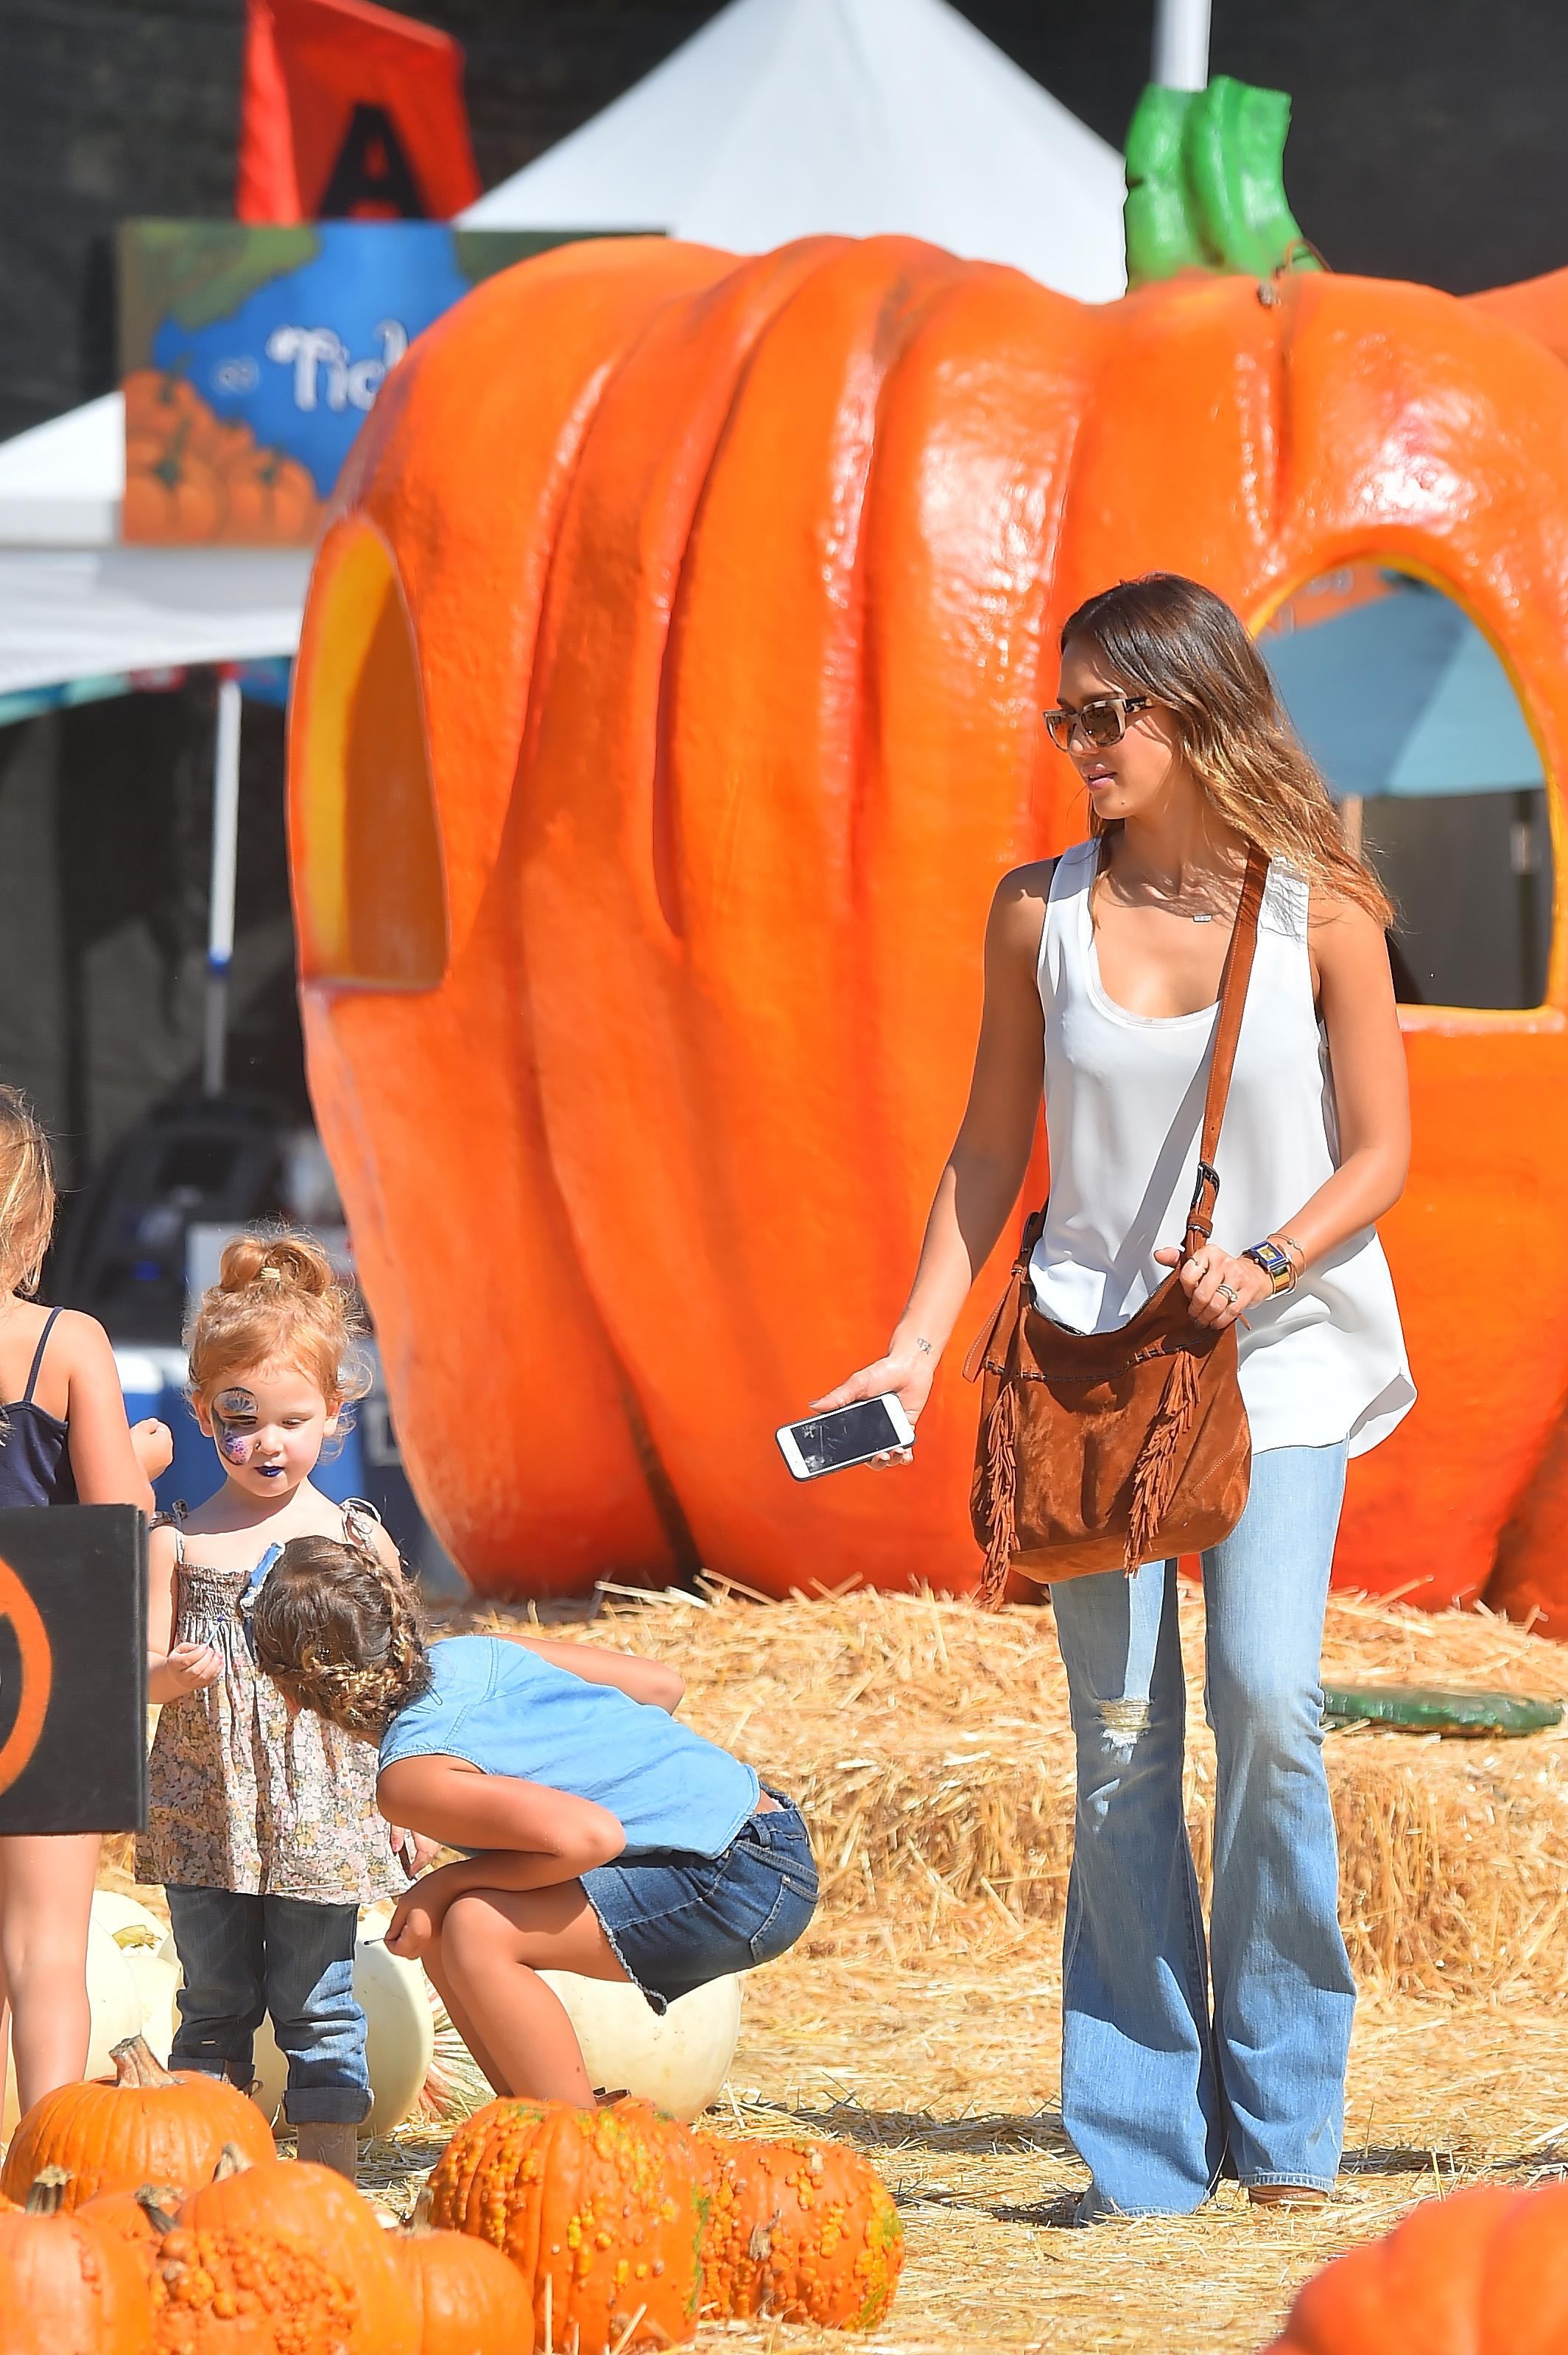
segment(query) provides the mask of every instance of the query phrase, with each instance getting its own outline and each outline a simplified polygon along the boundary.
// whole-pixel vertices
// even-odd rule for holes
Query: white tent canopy
[[[0,444],[0,695],[97,676],[290,654],[295,648],[311,557],[310,549],[127,547],[114,544],[125,474],[122,396],[113,393]]]
[[[735,0],[628,93],[469,208],[462,219],[473,228],[647,228],[748,253],[817,232],[917,235],[967,257],[1012,263],[1057,290],[1087,301],[1110,301],[1125,290],[1122,157],[941,0]]]

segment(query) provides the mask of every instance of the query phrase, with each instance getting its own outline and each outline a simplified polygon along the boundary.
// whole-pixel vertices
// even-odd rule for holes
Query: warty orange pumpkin
[[[223,2230],[196,2230],[176,2224],[158,2244],[153,2276],[153,2355],[347,2355],[365,2345],[351,2260],[342,2254],[333,2262],[295,2235],[252,2225]]]
[[[226,2146],[232,2146],[248,2160],[273,2158],[271,2130],[255,2104],[224,2081],[196,2072],[170,2072],[158,2062],[140,2035],[114,2047],[115,2077],[58,2087],[20,2119],[6,2153],[0,2186],[11,2197],[21,2197],[42,2168],[59,2165],[70,2176],[63,2204],[71,2209],[107,2190],[132,2190],[150,2181],[175,2185],[182,2193],[210,2177]]]
[[[485,2106],[453,2134],[430,2179],[432,2223],[477,2236],[501,2250],[519,2270],[531,2293],[537,2344],[577,2355],[622,2355],[623,2350],[682,2344],[696,2332],[699,2286],[699,2163],[695,2140],[687,2129],[638,2101],[625,2100],[594,2110],[503,2098]]]
[[[1531,714],[1555,794],[1568,749],[1568,371],[1525,322],[1413,285],[1306,273],[1179,278],[1098,308],[910,240],[817,239],[749,261],[651,239],[566,247],[489,281],[420,339],[357,440],[310,590],[291,724],[293,863],[313,1096],[350,1214],[410,1467],[444,1537],[481,1590],[571,1589],[608,1566],[648,1579],[701,1561],[775,1594],[809,1579],[972,1589],[978,1562],[964,1514],[976,1409],[950,1353],[907,1472],[794,1486],[775,1458],[772,1429],[881,1343],[903,1298],[933,1183],[961,1114],[979,1009],[983,919],[997,875],[1085,830],[1072,772],[1043,739],[1060,620],[1090,591],[1152,566],[1199,576],[1257,625],[1305,580],[1369,557],[1437,581],[1499,647]],[[1416,1161],[1387,1236],[1424,1403],[1391,1442],[1352,1467],[1339,1575],[1437,1604],[1481,1593],[1568,1389],[1568,1272],[1532,1243],[1568,1212],[1568,959],[1560,920],[1546,1007],[1523,1015],[1408,1010]],[[1531,1287],[1484,1286],[1456,1317],[1448,1284],[1483,1211],[1494,1250],[1533,1267]],[[998,1292],[1012,1234],[977,1282],[972,1323]]]
[[[904,2252],[901,2222],[888,2187],[866,2159],[841,2146],[805,2140],[733,2139],[699,2133],[708,2211],[703,2228],[701,2310],[705,2321],[763,2317],[845,2329],[870,2329],[891,2309]]]
[[[23,2207],[0,2211],[0,2326],[5,2355],[146,2355],[151,2344],[152,2300],[147,2275],[135,2253],[123,2238],[99,2232],[66,2209],[63,2196],[68,2187],[63,2169],[42,2169]]]
[[[397,2263],[373,2209],[343,2177],[319,2164],[268,2158],[247,2166],[237,2153],[229,2153],[214,2179],[192,2190],[178,2211],[177,2225],[190,2232],[242,2234],[256,2231],[300,2243],[352,2287],[356,2299],[347,2341],[352,2355],[419,2355],[418,2330]]]
[[[1385,2236],[1331,2262],[1299,2292],[1281,2333],[1264,2355],[1558,2355],[1568,2343],[1568,2186],[1554,2184],[1528,2193],[1484,2185],[1421,2204]]]

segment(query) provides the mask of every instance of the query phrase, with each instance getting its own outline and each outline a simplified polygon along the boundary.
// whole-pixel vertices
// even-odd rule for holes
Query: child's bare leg
[[[47,2093],[84,2076],[91,2030],[85,1962],[91,1899],[101,1850],[98,1835],[0,1838],[0,1987],[10,2005],[18,2104],[24,2112]]]
[[[543,1967],[624,1983],[626,1976],[578,1881],[533,1891],[478,1891],[457,1899],[446,1911],[441,1929],[442,1966],[459,2001],[512,2094],[592,2106],[593,2091],[569,2015],[537,1974]]]

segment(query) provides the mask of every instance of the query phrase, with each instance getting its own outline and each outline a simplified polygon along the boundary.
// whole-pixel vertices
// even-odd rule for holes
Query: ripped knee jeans
[[[1321,1754],[1320,1650],[1324,1605],[1344,1483],[1346,1449],[1271,1449],[1254,1459],[1251,1497],[1237,1529],[1202,1558],[1207,1614],[1206,1703],[1217,1746],[1211,1918],[1207,1940],[1184,1818],[1185,1697],[1174,1562],[1068,1581],[1051,1597],[1071,1694],[1078,1770],[1075,1848],[1064,1930],[1063,2122],[1093,2175],[1093,2204],[1135,2212],[1183,2212],[1200,2204],[1221,2172],[1252,2183],[1331,2184],[1339,2164],[1353,1986],[1338,1923],[1337,1844]]]

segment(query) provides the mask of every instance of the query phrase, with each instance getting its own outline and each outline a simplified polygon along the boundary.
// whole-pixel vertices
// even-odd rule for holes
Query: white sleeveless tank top
[[[1094,840],[1071,848],[1056,862],[1037,965],[1045,1027],[1045,1083],[1051,1188],[1046,1223],[1030,1264],[1041,1312],[1072,1331],[1104,1331],[1125,1324],[1165,1277],[1154,1251],[1180,1244],[1193,1189],[1215,1007],[1169,1018],[1137,1016],[1112,1001],[1101,984],[1089,898],[1100,848]],[[1276,860],[1269,871],[1234,1071],[1215,1162],[1221,1177],[1214,1241],[1232,1255],[1287,1223],[1339,1165],[1338,1124],[1327,1040],[1316,1011],[1307,939],[1307,888]],[[1374,1447],[1408,1412],[1415,1398],[1389,1269],[1374,1229],[1366,1228],[1314,1264],[1293,1291],[1250,1309],[1239,1337],[1240,1380],[1256,1451],[1347,1443],[1352,1456]]]

